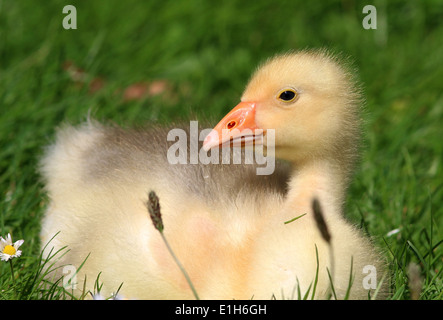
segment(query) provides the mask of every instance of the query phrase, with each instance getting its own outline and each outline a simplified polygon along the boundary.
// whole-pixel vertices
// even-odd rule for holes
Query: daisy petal
[[[10,255],[6,254],[0,253],[0,257],[1,261],[8,261],[11,257]]]
[[[13,246],[14,246],[15,249],[18,249],[24,242],[24,240],[19,240],[15,242]]]

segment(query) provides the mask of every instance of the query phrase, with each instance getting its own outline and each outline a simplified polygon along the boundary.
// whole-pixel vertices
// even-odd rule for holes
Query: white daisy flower
[[[107,298],[106,298],[99,292],[98,292],[94,294],[90,292],[91,295],[93,300],[123,300],[123,298],[120,294],[114,293],[111,294],[111,297]]]
[[[98,292],[94,294],[91,291],[90,293],[91,295],[93,300],[106,300],[106,298],[99,292]]]
[[[7,261],[13,258],[19,257],[21,255],[22,251],[17,249],[24,243],[24,240],[19,240],[14,243],[12,243],[11,235],[9,233],[6,239],[0,236],[0,257],[2,261]]]

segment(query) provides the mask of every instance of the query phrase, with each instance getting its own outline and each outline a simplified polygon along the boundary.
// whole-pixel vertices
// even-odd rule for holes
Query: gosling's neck
[[[289,182],[289,191],[287,197],[287,204],[292,211],[303,213],[311,212],[313,198],[317,198],[324,209],[324,215],[329,216],[342,213],[349,179],[349,167],[347,171],[340,162],[327,159],[321,159],[319,160],[293,162],[291,178]]]

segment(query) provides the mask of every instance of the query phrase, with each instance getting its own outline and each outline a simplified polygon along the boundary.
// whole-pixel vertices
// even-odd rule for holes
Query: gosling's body
[[[329,149],[323,142],[316,144],[313,136],[301,137],[299,142],[308,144],[305,149],[300,144],[294,152],[283,145],[277,146],[276,153],[291,164],[277,162],[276,171],[271,176],[257,176],[255,165],[192,165],[168,164],[167,150],[172,143],[166,138],[170,128],[154,128],[125,130],[117,127],[104,126],[91,121],[78,128],[66,127],[59,131],[55,144],[51,146],[42,162],[42,172],[50,199],[50,203],[42,227],[42,243],[45,244],[57,233],[45,252],[67,246],[69,251],[58,261],[58,265],[73,265],[78,268],[88,256],[77,277],[78,292],[83,291],[83,278],[87,275],[86,290],[92,291],[96,277],[103,283],[102,294],[109,295],[123,283],[120,294],[126,298],[149,299],[190,299],[195,298],[183,275],[170,255],[159,234],[151,222],[145,205],[149,191],[154,190],[160,198],[161,211],[165,227],[164,232],[175,253],[187,271],[200,297],[204,299],[246,299],[297,298],[297,293],[313,292],[314,280],[318,279],[314,298],[327,298],[331,294],[329,270],[337,298],[343,298],[348,290],[351,268],[353,272],[353,283],[350,298],[366,298],[369,292],[363,283],[365,265],[374,266],[377,271],[377,281],[381,280],[385,270],[382,260],[368,239],[343,218],[342,209],[345,191],[355,155],[355,146],[337,147],[340,152],[336,157],[327,157],[321,152],[316,153],[314,147]],[[311,207],[313,197],[320,199],[332,242],[328,244],[322,237],[314,220]],[[290,223],[285,222],[306,213],[306,215]],[[348,135],[354,135],[358,130],[357,124]],[[246,89],[245,95],[253,95],[253,91]],[[282,139],[277,130],[277,144]],[[257,112],[257,121],[264,116]],[[317,122],[309,125],[321,127]],[[342,139],[349,139],[344,133]]]
[[[51,202],[43,222],[42,242],[46,243],[59,231],[58,235],[52,240],[47,252],[55,245],[55,250],[67,245],[70,250],[60,261],[58,265],[71,264],[77,267],[89,256],[76,279],[82,284],[83,274],[87,274],[91,286],[98,274],[109,294],[123,283],[120,293],[127,298],[177,299],[194,297],[183,277],[150,220],[145,204],[150,190],[155,190],[160,199],[161,209],[165,227],[164,232],[176,254],[183,263],[203,298],[249,298],[234,291],[235,286],[241,293],[248,267],[244,264],[250,248],[249,238],[256,237],[264,216],[280,207],[286,193],[288,174],[287,166],[280,164],[272,176],[256,176],[254,165],[203,164],[168,164],[167,150],[174,142],[167,142],[167,132],[175,127],[126,130],[116,127],[107,127],[91,121],[78,128],[68,126],[59,131],[56,143],[49,149],[42,168]],[[212,294],[205,294],[208,289]]]

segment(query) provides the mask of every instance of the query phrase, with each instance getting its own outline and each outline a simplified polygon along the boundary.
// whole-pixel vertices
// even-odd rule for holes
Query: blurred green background
[[[207,118],[215,122],[236,104],[249,77],[258,64],[274,54],[296,49],[325,47],[352,57],[364,87],[367,102],[365,142],[361,164],[351,187],[347,205],[349,218],[373,236],[391,262],[393,299],[407,299],[411,297],[408,281],[407,267],[412,261],[419,264],[423,281],[422,299],[442,299],[443,194],[442,189],[443,129],[443,2],[439,0],[417,1],[264,1],[209,1],[197,0],[125,1],[109,0],[79,1],[24,1],[2,0],[0,7],[0,236],[12,232],[15,239],[24,238],[24,256],[37,256],[39,252],[38,232],[46,200],[36,168],[44,146],[52,141],[56,127],[64,122],[79,123],[90,113],[97,119],[129,126],[154,121],[164,122],[185,118]],[[77,8],[77,30],[65,30],[62,26],[64,6],[71,4]],[[373,4],[377,10],[377,30],[363,29],[363,6]],[[133,100],[127,97],[133,91],[143,93]]]

